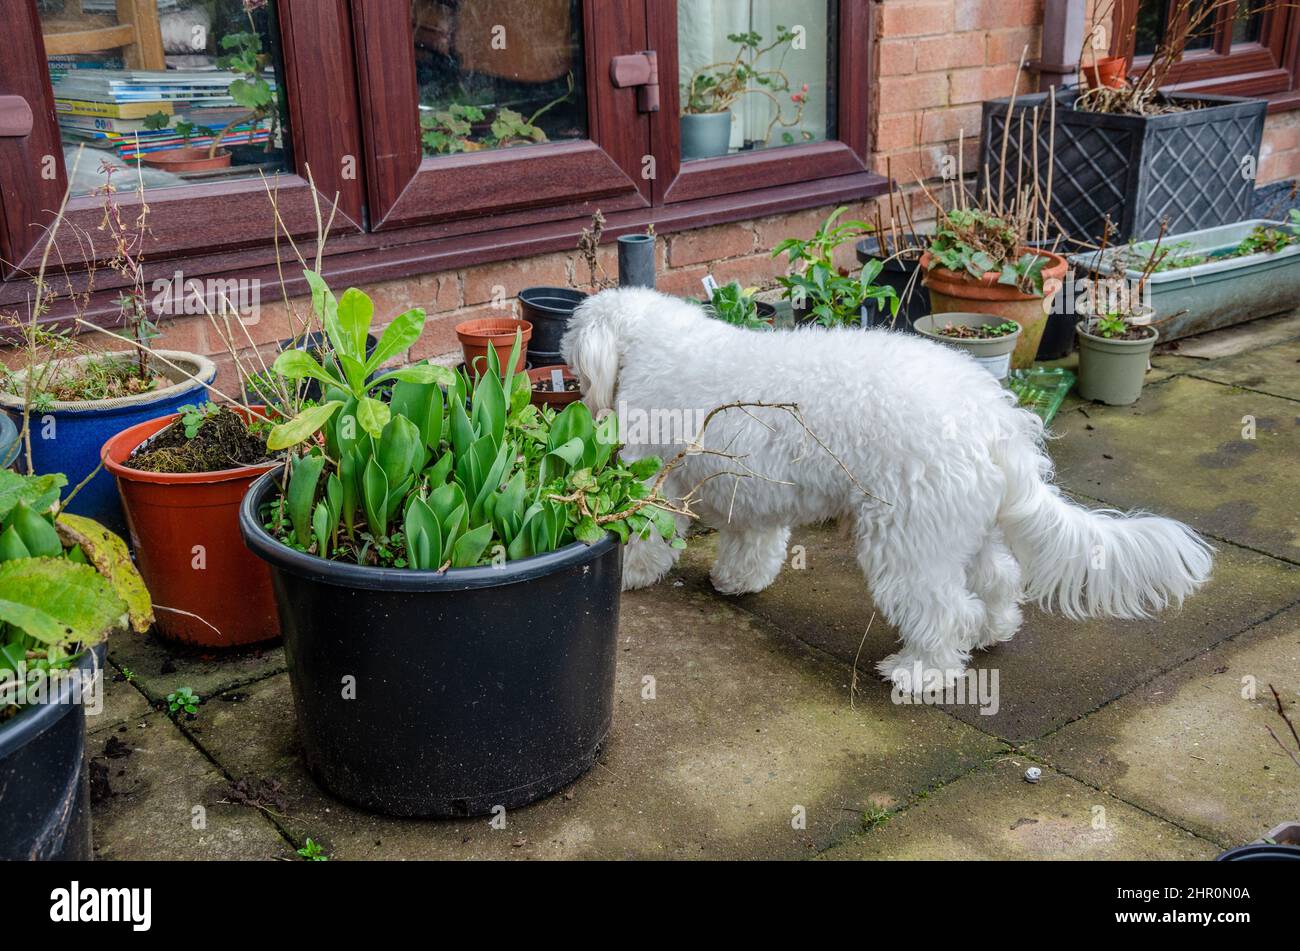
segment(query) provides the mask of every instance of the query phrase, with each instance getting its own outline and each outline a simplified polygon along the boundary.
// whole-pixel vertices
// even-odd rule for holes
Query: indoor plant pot
[[[527,321],[505,314],[495,317],[481,318],[462,322],[454,328],[461,345],[465,363],[475,375],[482,373],[486,367],[485,361],[489,345],[495,350],[503,373],[509,360],[517,332],[521,334],[522,342],[514,372],[523,372],[526,359],[526,353],[533,331],[532,325]]]
[[[1085,319],[1077,323],[1079,358],[1077,389],[1083,399],[1099,401],[1111,405],[1127,405],[1136,401],[1141,393],[1152,349],[1159,338],[1159,331],[1148,325],[1138,325],[1149,333],[1141,340],[1110,339],[1088,332],[1089,320]]]
[[[1054,155],[1050,212],[1068,236],[1098,244],[1108,216],[1112,224],[1110,243],[1155,237],[1166,218],[1170,235],[1241,221],[1252,214],[1255,180],[1241,173],[1247,157],[1258,161],[1267,104],[1264,100],[1193,93],[1169,94],[1168,99],[1194,106],[1181,111],[1145,116],[1107,115],[1074,110],[1077,91],[1063,90],[1057,93],[1054,136],[1050,127],[1048,93],[1017,96],[1011,117],[1012,127],[1003,167],[1002,143],[1010,99],[984,102],[979,176],[994,184],[1005,178],[1006,195],[1014,194],[1020,167],[1032,168],[1037,155],[1040,186],[1045,189],[1049,155]],[[1036,153],[1029,133],[1035,107],[1040,117]],[[1022,150],[1016,131],[1022,112],[1027,132]]]
[[[202,402],[206,385],[215,380],[216,368],[212,361],[200,355],[178,351],[159,350],[155,353],[189,372],[195,380],[158,359],[152,362],[158,375],[173,382],[152,391],[128,397],[90,401],[54,401],[45,412],[31,415],[32,465],[37,474],[64,472],[71,487],[79,484],[100,465],[100,449],[110,436],[139,423],[173,411],[182,404]],[[94,519],[116,534],[126,535],[126,526],[114,480],[108,472],[100,471],[81,489],[67,510]],[[21,425],[22,399],[6,391],[0,394],[0,404]],[[79,362],[103,357],[89,355],[75,359]],[[15,379],[21,381],[26,371],[17,371]],[[129,353],[123,359],[135,359]],[[20,455],[20,465],[26,462]]]
[[[987,273],[977,280],[970,276],[941,266],[930,268],[931,252],[927,251],[921,259],[925,285],[929,288],[932,313],[938,315],[953,313],[984,314],[1015,322],[1022,327],[1011,360],[1011,368],[1026,369],[1033,365],[1052,303],[1051,297],[1025,294],[1013,286],[998,283],[995,271]],[[1051,252],[1039,250],[1034,253],[1051,259],[1041,272],[1045,287],[1055,280],[1057,289],[1069,266],[1065,258]]]
[[[1013,352],[1024,333],[1023,329],[1004,336],[983,339],[951,337],[938,333],[938,329],[949,323],[961,326],[977,327],[991,322],[987,314],[949,312],[941,314],[921,316],[913,325],[913,329],[919,334],[937,342],[963,351],[972,357],[998,380],[1005,379],[1011,365]]]
[[[142,160],[145,165],[165,171],[174,172],[190,172],[214,170],[229,167],[232,159],[231,152],[220,148],[215,155],[209,156],[208,147],[185,147],[175,149],[143,154]]]
[[[920,254],[911,254],[883,256],[878,238],[864,238],[856,244],[855,249],[860,265],[872,260],[880,261],[883,266],[877,281],[894,288],[900,303],[897,319],[887,310],[870,301],[863,305],[863,325],[869,327],[883,326],[899,329],[909,329],[918,318],[931,312],[927,289],[917,274]],[[912,234],[904,234],[902,239],[908,247],[921,246],[921,239]],[[888,241],[885,247],[893,247]]]
[[[553,354],[560,352],[560,342],[569,320],[577,306],[587,299],[587,293],[568,288],[539,286],[526,288],[519,293],[522,317],[534,329],[528,350],[538,353]]]
[[[1203,264],[1156,271],[1145,278],[1156,320],[1160,323],[1162,338],[1168,341],[1291,310],[1300,299],[1300,244],[1293,244],[1275,252],[1217,259],[1215,254],[1237,246],[1257,226],[1288,228],[1285,223],[1255,218],[1230,225],[1165,237],[1161,247],[1179,247],[1179,254],[1203,254],[1212,258]],[[1086,252],[1069,257],[1078,270],[1108,273],[1114,250],[1103,252]],[[1140,269],[1126,269],[1126,278],[1133,283],[1143,278]]]
[[[551,386],[553,379],[553,373],[558,370],[565,382],[576,381],[576,377],[567,365],[558,364],[528,370],[527,374],[533,386],[531,400],[536,405],[547,405],[558,409],[581,398],[581,393],[578,389],[557,391],[553,390],[539,390],[535,388],[537,383],[543,382]]]
[[[682,114],[680,118],[681,156],[682,161],[723,156],[728,153],[731,136],[732,114],[728,109],[721,112]]]
[[[162,636],[192,645],[211,648],[235,647],[278,638],[279,626],[267,565],[249,552],[240,539],[238,515],[240,504],[251,482],[278,464],[272,463],[199,473],[148,472],[123,465],[137,447],[180,417],[174,414],[142,422],[110,438],[101,449],[105,468],[116,477],[140,571],[157,603],[157,629]],[[202,561],[198,561],[196,546],[201,546]]]
[[[377,811],[400,816],[468,816],[523,805],[559,789],[591,767],[607,737],[612,722],[622,550],[612,534],[591,546],[576,543],[550,553],[496,565],[438,571],[380,568],[326,560],[291,549],[264,530],[260,510],[276,488],[277,470],[253,482],[240,509],[240,527],[246,544],[271,566],[302,744],[309,769],[323,788],[341,799]],[[340,685],[355,684],[353,698]]]
[[[74,698],[74,685],[68,678],[60,678],[52,702],[30,704],[0,726],[0,860],[88,860],[92,859],[88,772],[85,762],[85,707]],[[75,667],[85,677],[104,667],[105,646],[101,643],[81,656]]]

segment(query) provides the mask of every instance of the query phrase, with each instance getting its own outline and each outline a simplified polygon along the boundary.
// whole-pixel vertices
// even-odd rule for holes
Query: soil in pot
[[[442,571],[378,568],[321,559],[288,547],[266,531],[264,508],[278,488],[274,471],[252,485],[239,514],[248,547],[271,563],[300,735],[307,765],[322,787],[340,799],[387,814],[418,817],[480,815],[498,806],[516,808],[559,789],[593,766],[612,724],[622,550],[611,535],[590,546],[580,543],[519,561]],[[354,695],[339,689],[344,676],[357,686]]]
[[[547,405],[558,408],[575,401],[581,397],[580,387],[577,378],[566,365],[555,365],[530,369],[528,373],[532,388],[531,401],[536,405]],[[562,388],[557,391],[554,385],[556,373],[560,375]]]
[[[986,314],[972,313],[946,313],[925,316],[918,319],[912,327],[916,332],[935,341],[964,351],[998,380],[1006,379],[1011,363],[1011,355],[1024,331],[1014,322],[993,323]]]
[[[278,463],[268,457],[264,433],[246,428],[244,411],[225,408],[199,419],[191,439],[185,434],[186,416],[168,416],[150,420],[116,435],[103,446],[104,466],[117,480],[141,574],[154,598],[158,632],[168,639],[205,648],[230,648],[278,638],[279,628],[268,568],[242,545],[238,522],[238,508],[250,483]]]
[[[1146,325],[1131,326],[1124,334],[1108,338],[1095,334],[1095,323],[1085,320],[1078,323],[1079,373],[1077,387],[1082,398],[1112,405],[1129,405],[1139,398],[1148,368],[1151,351],[1160,336],[1156,328]]]
[[[497,317],[482,318],[463,322],[457,325],[455,330],[461,345],[465,363],[475,376],[482,374],[487,367],[486,358],[489,345],[496,351],[498,361],[504,376],[517,333],[521,336],[521,347],[513,372],[523,372],[528,347],[533,331],[532,324],[509,315]]]
[[[1032,366],[1038,350],[1052,303],[1052,297],[1021,292],[1017,287],[998,283],[996,273],[990,272],[978,280],[941,266],[931,267],[932,255],[927,251],[921,260],[925,284],[929,289],[933,315],[938,316],[949,313],[982,313],[998,318],[997,323],[1009,320],[1021,325],[1021,332],[1011,359],[1011,368],[1026,369]],[[1044,287],[1053,295],[1058,292],[1069,265],[1065,258],[1052,252],[1040,250],[1032,252],[1049,258],[1050,262],[1041,272]]]

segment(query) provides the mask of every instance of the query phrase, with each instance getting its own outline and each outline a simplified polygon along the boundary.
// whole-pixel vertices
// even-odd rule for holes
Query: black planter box
[[[1052,213],[1068,238],[1099,242],[1107,215],[1113,224],[1112,243],[1153,238],[1166,218],[1170,235],[1232,223],[1251,217],[1257,166],[1267,104],[1264,100],[1210,95],[1170,94],[1171,101],[1213,104],[1185,111],[1145,117],[1094,114],[1074,110],[1075,90],[1057,91]],[[1040,93],[1016,98],[1006,156],[1005,193],[1010,201],[1021,165],[1019,132],[1024,114],[1024,167],[1033,168],[1033,109],[1038,108],[1037,157],[1039,185],[1045,189],[1051,135],[1048,93]],[[1009,99],[984,102],[978,185],[998,194],[1002,143]]]

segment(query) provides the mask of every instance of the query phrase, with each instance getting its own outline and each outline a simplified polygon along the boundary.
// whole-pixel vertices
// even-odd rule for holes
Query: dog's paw
[[[990,611],[977,637],[974,647],[980,649],[986,649],[1001,643],[1011,640],[1021,627],[1023,616],[1020,607],[1014,605],[999,611]]]
[[[916,695],[929,690],[941,690],[951,686],[966,673],[962,666],[940,667],[921,657],[905,652],[898,652],[883,659],[876,665],[879,674],[901,692]]]
[[[710,574],[710,581],[715,591],[720,594],[731,596],[761,592],[771,585],[775,578],[775,574],[768,576],[723,569],[715,565]]]

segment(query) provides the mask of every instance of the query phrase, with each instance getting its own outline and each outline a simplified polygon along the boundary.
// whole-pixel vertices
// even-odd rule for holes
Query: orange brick
[[[698,297],[704,292],[700,281],[709,271],[708,267],[701,265],[689,267],[672,269],[657,276],[656,285],[658,290],[666,294],[677,296],[687,296]]]
[[[902,77],[886,77],[879,80],[879,110],[881,114],[913,113],[920,110],[948,105],[948,78],[940,72]]]
[[[949,74],[950,86],[950,100],[953,105],[982,101],[1009,95],[1016,83],[1017,69],[1015,65],[989,66],[954,71]]]
[[[736,223],[703,228],[669,236],[668,255],[668,265],[673,268],[687,265],[720,260],[748,254],[754,250],[755,237],[752,227],[747,223]]]
[[[954,28],[959,31],[1000,29],[1027,25],[1038,21],[1041,15],[1037,8],[1041,0],[959,0],[955,7]]]
[[[981,65],[985,64],[985,36],[981,31],[926,38],[916,41],[916,64],[918,71],[928,72]]]
[[[496,296],[501,300],[508,301],[516,297],[519,291],[530,286],[569,286],[568,254],[550,254],[520,260],[495,263],[465,270],[463,278],[463,303],[468,306],[489,302]]]
[[[884,39],[878,46],[878,68],[880,76],[905,75],[914,72],[917,65],[915,40],[909,38],[901,39]]]
[[[775,276],[786,272],[785,256],[775,259],[768,254],[759,254],[721,262],[712,268],[712,274],[719,284],[727,284],[734,281],[746,287],[768,285]]]
[[[887,0],[881,4],[879,34],[882,38],[941,34],[952,32],[954,20],[954,0]],[[969,0],[957,0],[958,7]]]
[[[769,252],[775,245],[788,238],[809,238],[833,208],[825,207],[763,218],[753,222],[758,239],[756,250]]]
[[[918,143],[918,113],[903,113],[895,115],[880,116],[873,146],[877,151],[892,151],[913,146]]]
[[[1027,62],[1037,57],[1040,49],[1041,30],[1030,27],[1017,27],[1007,29],[993,30],[986,33],[986,55],[985,62],[990,66],[1006,64],[1018,64],[1023,53]],[[1024,54],[1027,46],[1028,52]]]

